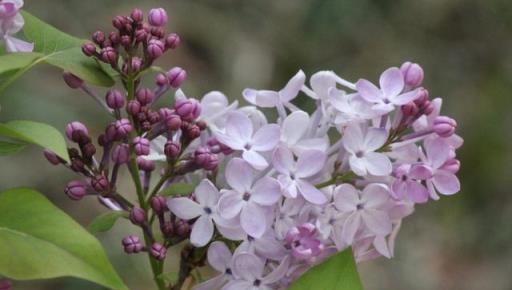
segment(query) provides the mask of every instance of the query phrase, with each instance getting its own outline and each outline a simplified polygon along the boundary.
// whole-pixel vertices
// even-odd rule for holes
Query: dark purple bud
[[[150,104],[154,99],[154,95],[152,91],[150,89],[146,88],[140,88],[142,89],[138,89],[136,93],[136,97],[140,104],[144,106],[145,105]]]
[[[165,118],[166,125],[169,130],[174,131],[175,131],[181,128],[183,122],[182,121],[180,116],[173,114]]]
[[[111,39],[107,39],[107,41],[106,39],[100,47],[103,48],[108,47],[112,47],[113,45],[113,43],[109,40]]]
[[[106,102],[109,107],[113,109],[119,109],[123,107],[125,103],[125,98],[124,94],[120,91],[115,89],[110,89],[112,90],[109,90],[106,96]]]
[[[150,142],[148,139],[138,136],[133,139],[133,144],[136,155],[141,156],[149,155],[150,151]]]
[[[137,42],[145,42],[148,37],[148,32],[144,29],[138,29],[135,34],[135,38]]]
[[[6,279],[0,279],[0,290],[11,290],[12,286],[12,282],[10,280]]]
[[[113,19],[112,24],[113,26],[118,29],[121,30],[124,28],[127,23],[127,22],[124,16],[117,16]]]
[[[154,9],[149,10],[148,21],[152,26],[160,27],[163,26],[167,24],[168,18],[166,11],[162,8],[156,8]]]
[[[114,65],[117,63],[117,59],[118,55],[116,50],[112,47],[106,47],[101,50],[101,59],[106,63],[110,63],[108,64]]]
[[[200,120],[196,122],[196,124],[199,128],[202,131],[206,129],[207,127],[207,123],[205,121],[201,120]]]
[[[197,100],[193,99],[177,99],[175,103],[174,108],[176,112],[183,120],[187,121],[191,121],[195,119],[200,115],[201,109],[200,104]]]
[[[126,137],[129,133],[133,131],[133,127],[129,120],[127,119],[121,119],[115,122],[116,133],[117,139],[121,139]]]
[[[453,135],[457,126],[457,124],[455,120],[446,116],[439,116],[434,119],[433,124],[433,129],[435,133],[441,137],[449,137]]]
[[[118,32],[112,31],[114,32],[110,32],[109,37],[109,39],[112,45],[118,45],[121,41],[121,40],[120,36]]]
[[[80,158],[80,151],[79,153],[78,149],[74,148],[68,148],[68,153],[70,158]]]
[[[175,230],[176,234],[181,237],[186,237],[190,234],[191,228],[190,224],[186,221],[182,220],[180,220],[176,223]]]
[[[163,196],[159,195],[155,195],[151,200],[150,202],[151,206],[155,213],[160,214],[161,214],[167,210],[168,210],[166,202],[166,200]]]
[[[180,36],[174,33],[172,33],[168,35],[165,40],[166,47],[169,49],[175,49],[180,45],[181,41]]]
[[[165,46],[160,40],[156,39],[151,39],[148,44],[147,51],[149,56],[153,59],[155,59],[163,55],[163,54],[165,50]]]
[[[129,218],[131,222],[135,225],[140,225],[144,224],[146,215],[144,210],[143,209],[138,207],[134,207],[130,212]]]
[[[211,152],[209,148],[207,147],[199,147],[194,153],[194,159],[195,163],[201,166],[203,166],[209,161]]]
[[[168,84],[169,83],[168,79],[165,74],[161,73],[160,73],[156,76],[155,81],[156,85],[160,87],[162,87]]]
[[[76,172],[84,172],[85,168],[85,166],[82,160],[77,158],[73,158],[71,161],[71,169]]]
[[[109,142],[105,134],[100,134],[97,139],[98,144],[103,147],[107,145]]]
[[[83,85],[84,81],[77,76],[69,72],[64,72],[63,74],[63,78],[65,82],[70,88],[75,89],[79,88]]]
[[[150,251],[151,255],[156,259],[160,261],[162,261],[164,260],[166,256],[167,250],[164,246],[156,242],[152,244]]]
[[[165,36],[165,32],[163,28],[159,27],[152,27],[151,29],[151,33],[155,38],[160,39],[164,37]]]
[[[77,121],[76,121],[69,123],[66,127],[66,135],[69,140],[76,142],[82,142],[88,139],[88,131],[85,125]]]
[[[133,9],[130,15],[131,18],[136,22],[142,22],[143,20],[144,15],[142,10],[137,8]]]
[[[401,110],[404,116],[406,117],[415,116],[419,111],[418,107],[417,106],[414,102],[409,102],[411,103],[406,104],[401,107]]]
[[[154,161],[145,159],[146,158],[141,157],[137,157],[137,164],[140,170],[144,171],[149,172],[153,171],[155,169],[155,165]]]
[[[427,102],[429,99],[429,94],[428,90],[424,89],[425,88],[420,88],[418,93],[419,95],[419,96],[414,102],[420,109],[424,107],[426,101]]]
[[[95,175],[91,180],[91,185],[95,191],[99,192],[99,193],[103,192],[107,190],[109,185],[107,178],[103,175]]]
[[[93,157],[96,152],[96,147],[90,142],[81,146],[81,148],[82,154],[85,159],[89,160]]]
[[[165,154],[168,158],[172,159],[176,158],[180,153],[181,149],[181,147],[180,143],[173,141],[169,141],[165,144],[164,149]]]
[[[87,193],[86,184],[79,180],[73,180],[75,181],[70,181],[67,185],[65,190],[65,194],[71,199],[76,201],[82,199]]]
[[[161,225],[160,227],[161,231],[164,236],[169,237],[173,235],[174,233],[174,226],[172,222],[168,221]]]
[[[122,245],[123,243],[124,250],[127,254],[138,253],[142,251],[144,247],[139,237],[134,235],[131,235],[126,237],[122,240]]]
[[[160,121],[160,118],[159,113],[152,111],[151,111],[147,113],[147,117],[148,121],[152,124],[154,124]]]
[[[97,31],[93,33],[92,38],[92,39],[96,44],[100,45],[104,44],[103,43],[106,39],[105,34],[101,31]]]
[[[158,113],[160,117],[162,120],[166,120],[168,118],[172,115],[173,115],[173,111],[171,109],[164,107],[162,108],[160,108]]]
[[[120,38],[120,43],[125,47],[126,47],[130,46],[132,42],[132,38],[128,35],[122,35]]]
[[[127,113],[133,116],[135,116],[139,114],[141,110],[141,104],[136,100],[132,100],[128,102],[126,109]]]
[[[416,63],[406,62],[401,65],[400,69],[404,77],[404,81],[406,86],[410,88],[414,88],[419,87],[422,83],[424,77],[424,73],[422,67]]]
[[[48,161],[49,162],[54,165],[59,165],[61,162],[61,160],[53,151],[46,149],[43,152],[43,153],[45,157]]]
[[[174,88],[176,88],[180,87],[185,80],[187,76],[187,74],[185,70],[180,67],[175,67],[173,68],[167,72],[167,77],[169,81],[170,86]]]
[[[187,130],[185,132],[186,136],[190,139],[192,140],[197,138],[201,135],[201,131],[199,127],[196,125],[190,125],[192,126],[188,126]]]
[[[106,129],[105,132],[105,137],[106,141],[110,142],[118,140],[116,126],[114,121],[113,123],[109,124]]]
[[[129,160],[129,148],[127,144],[119,144],[113,149],[111,157],[112,157],[112,161],[116,163],[117,164],[124,164],[128,162]]]
[[[88,42],[83,45],[82,46],[82,51],[85,55],[89,57],[93,56],[97,53],[96,48],[96,47],[93,43],[89,42]]]

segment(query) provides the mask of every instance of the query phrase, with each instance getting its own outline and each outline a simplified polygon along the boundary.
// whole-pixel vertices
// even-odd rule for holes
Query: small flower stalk
[[[456,133],[457,121],[441,113],[442,99],[430,97],[423,85],[424,73],[419,64],[408,62],[384,70],[377,82],[365,79],[349,82],[331,71],[321,71],[308,76],[300,70],[280,89],[246,89],[241,93],[249,105],[240,107],[237,101],[231,103],[223,93],[214,91],[197,98],[187,96],[182,88],[188,73],[180,66],[159,72],[149,86],[142,79],[159,58],[179,47],[181,40],[177,34],[165,31],[169,16],[163,8],[155,8],[146,15],[139,9],[134,9],[129,16],[117,16],[112,20],[113,32],[96,31],[82,49],[84,54],[108,65],[120,75],[121,83],[105,93],[102,101],[112,119],[96,138],[86,125],[78,121],[69,122],[64,131],[72,146],[69,150],[70,164],[48,151],[43,154],[52,165],[64,165],[81,177],[68,183],[64,193],[72,200],[95,197],[109,210],[126,212],[124,216],[140,231],[124,238],[120,243],[127,255],[145,253],[150,261],[158,289],[180,289],[195,269],[208,264],[219,273],[216,277],[194,286],[195,290],[218,289],[256,290],[285,289],[306,271],[336,253],[351,247],[357,262],[383,257],[393,258],[395,241],[402,220],[413,213],[415,206],[455,194],[461,189],[457,175],[460,165],[455,152],[464,142]],[[161,278],[167,253],[185,240],[178,279],[170,284]],[[121,192],[117,185],[120,170],[128,170],[134,186],[132,192]],[[310,114],[293,103],[300,94],[309,98],[317,105]],[[0,17],[16,17],[8,1],[1,1]],[[70,87],[84,87],[83,82],[70,74],[63,78]],[[262,109],[276,110],[277,120],[268,120]],[[183,184],[192,186],[189,191],[177,190]]]

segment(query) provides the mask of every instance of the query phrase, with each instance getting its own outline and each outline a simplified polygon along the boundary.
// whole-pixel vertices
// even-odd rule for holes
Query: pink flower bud
[[[440,169],[448,171],[454,174],[455,174],[459,171],[460,167],[460,161],[456,159],[450,159],[444,163]]]
[[[315,237],[317,232],[316,227],[310,223],[306,223],[296,227],[292,227],[288,232],[285,239],[287,244],[292,250],[292,254],[295,258],[300,259],[308,259],[316,257],[320,255],[324,248],[324,247],[320,240]]]
[[[136,41],[140,43],[141,42],[145,42],[147,40],[148,36],[148,32],[144,29],[137,29],[135,33],[135,37]]]
[[[444,116],[439,116],[434,119],[433,124],[433,129],[435,133],[441,137],[449,137],[453,135],[457,126],[457,124],[455,120],[451,118]]]
[[[136,155],[140,156],[145,155],[149,155],[150,151],[150,142],[148,139],[138,136],[133,139],[134,150],[135,150]]]
[[[119,44],[121,40],[120,36],[118,32],[110,32],[109,37],[109,39],[113,45],[115,45]]]
[[[191,226],[190,225],[187,221],[181,220],[179,220],[176,225],[175,228],[176,234],[181,237],[185,237],[189,235],[191,230]]]
[[[104,62],[109,64],[114,65],[117,63],[117,59],[118,55],[116,50],[112,47],[106,47],[101,50],[101,60]]]
[[[190,125],[192,126],[188,126],[186,131],[185,132],[186,136],[190,139],[192,140],[197,138],[201,135],[201,131],[199,127],[196,125]]]
[[[142,89],[138,89],[136,93],[136,97],[140,104],[144,106],[151,103],[154,99],[154,94],[150,89],[146,88],[140,88]]]
[[[181,41],[180,36],[174,33],[172,33],[168,35],[165,40],[166,47],[169,49],[175,49],[180,45]]]
[[[131,222],[135,225],[140,225],[144,224],[146,215],[145,211],[141,208],[137,207],[134,207],[130,212],[129,218]]]
[[[187,76],[187,74],[185,70],[184,70],[180,67],[175,67],[173,68],[167,72],[167,77],[171,86],[171,87],[176,88],[180,87],[185,80]]]
[[[76,142],[83,142],[87,140],[88,140],[88,131],[85,125],[77,121],[76,121],[69,123],[66,127],[66,135],[69,140]]]
[[[109,90],[106,96],[106,102],[109,107],[113,109],[119,109],[123,107],[125,103],[125,98],[124,94],[120,91],[115,89],[110,89],[112,90]]]
[[[133,9],[130,15],[131,18],[136,22],[142,22],[143,20],[144,15],[142,10],[137,8]]]
[[[76,201],[82,199],[87,193],[86,185],[81,181],[79,180],[75,180],[68,183],[65,190],[65,194],[71,199]]]
[[[142,66],[142,62],[141,58],[137,57],[134,57],[132,58],[131,71],[135,73],[139,72]]]
[[[141,106],[143,106],[136,100],[132,100],[128,102],[126,109],[127,113],[133,116],[135,116],[139,114],[141,110]]]
[[[82,51],[84,54],[85,55],[89,57],[94,56],[97,52],[96,47],[93,43],[89,42],[87,43],[85,43],[82,47]]]
[[[174,108],[176,112],[183,120],[187,121],[191,121],[199,117],[201,110],[200,104],[197,100],[193,99],[177,99],[175,103]]]
[[[139,237],[132,235],[125,237],[122,241],[122,245],[123,243],[124,250],[127,254],[138,253],[142,251],[144,247]]]
[[[121,119],[115,122],[116,134],[117,139],[121,139],[125,137],[131,132],[133,131],[133,128],[129,120],[127,119]]]
[[[401,109],[402,112],[405,117],[415,116],[419,111],[419,110],[415,103],[413,102],[411,102],[407,104],[402,106]]]
[[[112,20],[112,24],[115,28],[120,30],[124,29],[127,23],[127,22],[124,16],[117,16]]]
[[[426,103],[429,99],[429,94],[428,90],[424,89],[425,88],[420,88],[418,93],[419,95],[417,99],[413,102],[421,109],[425,106],[425,101]]]
[[[149,12],[148,19],[149,23],[153,26],[159,27],[163,26],[167,24],[168,18],[166,11],[162,8],[154,8],[156,9],[151,9]]]
[[[144,171],[149,172],[153,171],[155,169],[155,165],[154,161],[145,159],[146,158],[141,157],[137,157],[137,164],[140,170]]]
[[[422,67],[416,63],[406,62],[404,63],[403,63],[400,69],[401,70],[404,77],[405,85],[409,87],[410,88],[414,88],[419,87],[422,83],[424,77],[424,73]]]
[[[181,147],[180,143],[173,141],[169,141],[165,144],[164,148],[164,152],[167,157],[171,159],[173,159],[177,157],[180,153],[181,149]]]
[[[199,165],[202,166],[203,166],[209,162],[211,153],[208,147],[199,147],[194,153],[194,162]]]
[[[108,188],[109,184],[107,178],[103,175],[95,175],[91,180],[91,185],[95,191],[96,191],[99,193],[105,192]]]
[[[151,58],[155,59],[163,55],[163,54],[165,50],[165,46],[160,40],[156,39],[150,39],[148,45],[147,50],[148,54]]]
[[[115,162],[117,164],[124,164],[128,162],[129,160],[129,146],[128,148],[127,144],[119,144],[113,149],[111,157],[113,162]]]
[[[103,43],[106,39],[104,32],[100,31],[93,32],[92,39],[96,44],[100,45],[104,44]]]
[[[158,214],[162,214],[164,211],[168,210],[167,203],[166,205],[166,200],[163,196],[159,195],[157,195],[153,197],[150,202],[151,207],[154,211],[154,212]]]
[[[157,86],[162,87],[168,84],[169,81],[168,80],[165,74],[161,73],[157,75],[155,79],[155,82]]]
[[[49,162],[54,165],[59,165],[61,162],[61,160],[53,151],[46,149],[43,152],[45,157],[48,161]]]
[[[173,114],[165,118],[166,125],[169,130],[174,131],[175,131],[181,128],[182,124],[182,121],[180,116]]]
[[[63,74],[63,78],[65,82],[70,88],[75,89],[79,88],[83,85],[84,81],[77,76],[69,72],[64,72]]]
[[[128,35],[122,35],[120,38],[120,44],[124,46],[124,47],[128,47],[130,46],[132,42],[132,38]]]
[[[166,256],[167,250],[164,246],[156,242],[152,244],[150,251],[151,255],[156,259],[160,261],[162,261],[164,260]]]

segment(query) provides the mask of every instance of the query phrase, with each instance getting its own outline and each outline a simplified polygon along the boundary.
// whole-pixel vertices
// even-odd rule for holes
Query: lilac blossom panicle
[[[111,34],[99,31],[82,47],[84,54],[109,65],[119,73],[124,85],[106,91],[104,100],[78,79],[64,76],[72,88],[81,89],[93,97],[112,118],[98,138],[92,138],[86,125],[75,120],[66,126],[66,135],[75,148],[69,148],[69,163],[47,150],[44,156],[54,165],[63,164],[83,178],[69,182],[64,193],[73,200],[95,197],[111,211],[124,211],[134,225],[141,228],[144,236],[128,235],[121,242],[127,254],[144,252],[159,266],[166,257],[167,249],[187,240],[181,254],[182,265],[178,281],[170,289],[179,289],[194,268],[208,264],[219,273],[213,278],[195,286],[194,290],[260,290],[285,289],[306,271],[336,253],[351,247],[358,262],[382,257],[391,258],[403,218],[413,213],[416,205],[457,193],[461,189],[457,175],[460,165],[455,152],[464,142],[456,133],[457,121],[441,114],[441,98],[430,99],[428,91],[422,85],[424,74],[420,65],[410,62],[384,70],[377,84],[364,78],[351,83],[331,71],[320,71],[308,77],[301,69],[280,89],[245,89],[241,94],[251,105],[241,107],[237,101],[232,102],[220,91],[206,92],[202,98],[189,97],[181,88],[187,77],[186,71],[178,66],[155,75],[154,88],[139,80],[162,54],[176,50],[181,40],[176,33],[168,33],[163,29],[168,20],[167,12],[160,7],[150,12],[145,23],[143,11],[136,9],[128,16],[116,16],[112,23],[115,29]],[[117,187],[119,171],[125,167],[129,170],[138,198],[136,203]],[[15,20],[21,1],[0,1],[2,28],[6,28],[7,19]],[[309,98],[317,105],[309,114],[293,103],[298,96]],[[268,120],[263,110],[276,110],[276,121]],[[184,183],[193,186],[179,189]]]
[[[0,43],[5,43],[5,47],[7,51],[11,53],[18,52],[31,52],[34,47],[33,43],[26,42],[13,36],[21,30],[24,24],[24,17],[18,12],[22,7],[24,3],[23,0],[0,0]]]

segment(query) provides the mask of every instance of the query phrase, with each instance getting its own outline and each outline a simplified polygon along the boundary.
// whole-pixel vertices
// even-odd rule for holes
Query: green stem
[[[316,184],[315,186],[319,189],[323,188],[328,186],[337,184],[341,182],[345,182],[350,180],[355,177],[355,174],[351,171],[348,172],[342,175],[335,176],[329,180],[321,183]]]

